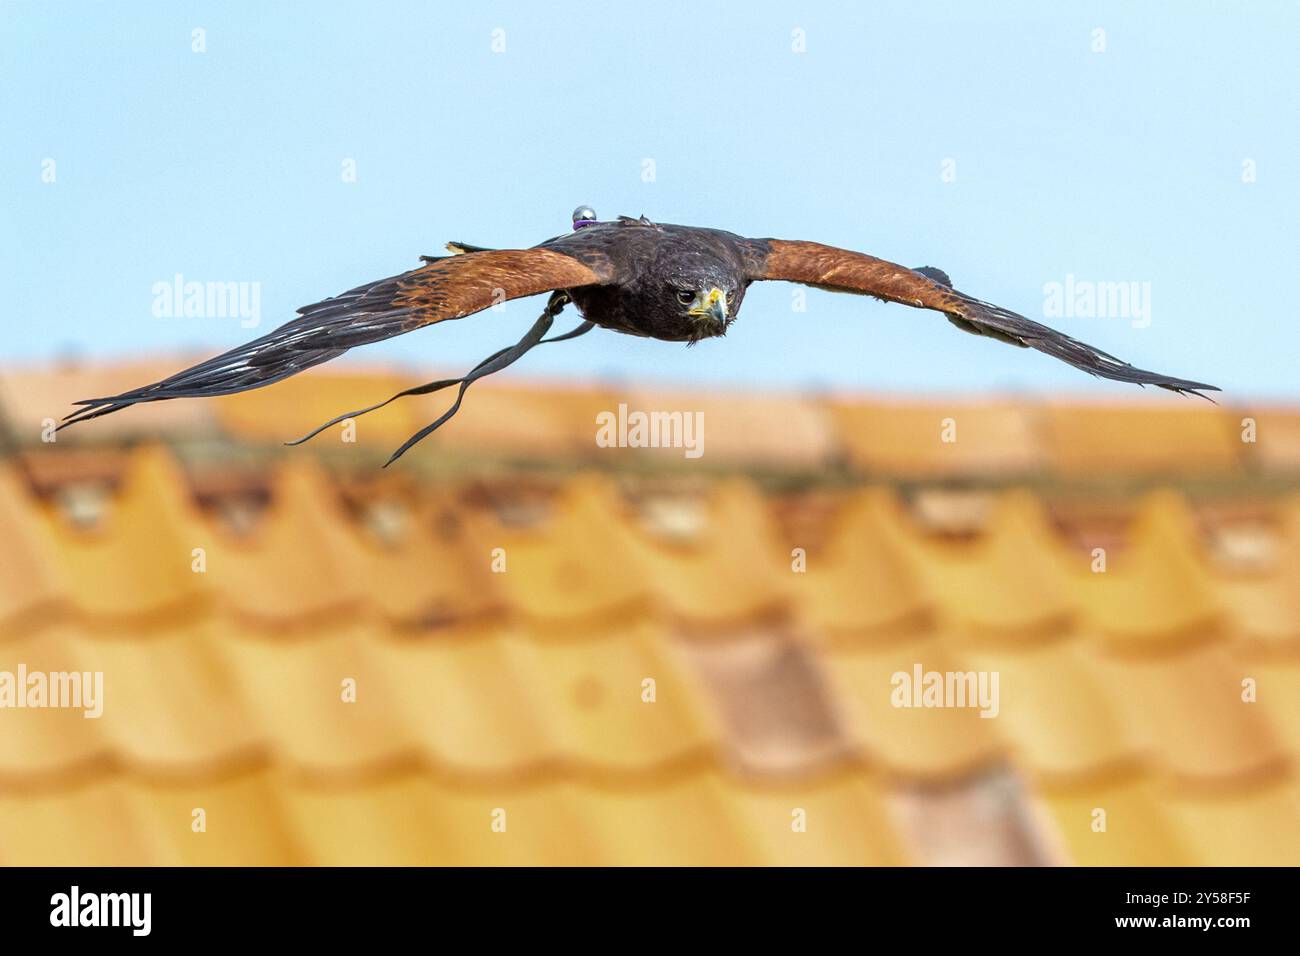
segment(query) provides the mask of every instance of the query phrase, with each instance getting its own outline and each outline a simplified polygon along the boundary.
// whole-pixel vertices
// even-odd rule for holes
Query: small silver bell
[[[575,225],[580,222],[592,222],[597,221],[597,213],[589,206],[583,205],[576,208],[573,212],[572,217],[572,221]]]

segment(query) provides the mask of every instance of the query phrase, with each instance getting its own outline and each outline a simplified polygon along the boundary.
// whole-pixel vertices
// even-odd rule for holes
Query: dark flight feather
[[[155,383],[117,395],[75,402],[83,408],[66,417],[60,428],[117,411],[134,404],[188,397],[216,397],[267,386],[337,357],[352,348],[380,341],[436,322],[463,317],[508,299],[603,281],[591,268],[562,253],[537,248],[526,250],[496,250],[438,258],[417,269],[390,278],[366,284],[299,310],[299,316],[268,334]]]
[[[761,280],[785,280],[834,291],[871,295],[880,299],[945,313],[953,324],[964,331],[1043,352],[1095,376],[1141,385],[1151,385],[1208,399],[1202,392],[1220,390],[1215,386],[1144,370],[1047,326],[953,289],[946,273],[932,267],[910,269],[872,256],[811,242],[778,240],[760,240],[756,243],[764,252],[752,277]]]

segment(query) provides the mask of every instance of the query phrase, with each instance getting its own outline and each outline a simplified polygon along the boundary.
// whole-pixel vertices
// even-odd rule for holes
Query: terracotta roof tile
[[[0,861],[7,865],[118,865],[300,865],[310,861],[293,842],[293,823],[286,815],[285,801],[272,773],[263,772],[194,784],[157,785],[123,774],[102,776],[55,791],[13,795],[0,791]],[[206,830],[196,831],[199,819]]]
[[[0,793],[10,786],[19,786],[46,779],[65,779],[111,760],[110,744],[103,724],[98,720],[84,718],[82,710],[67,708],[7,708],[0,711],[4,732],[0,734]],[[74,630],[66,625],[53,625],[34,629],[14,639],[0,641],[0,674],[11,675],[15,682],[23,667],[28,674],[81,671],[82,665]]]
[[[638,562],[639,543],[624,517],[627,509],[614,484],[594,474],[586,474],[566,484],[545,522],[535,528],[511,529],[483,522],[474,532],[476,540],[489,547],[489,556],[502,558],[506,570],[499,575],[508,606],[539,625],[563,626],[592,621],[617,621],[629,613],[649,607],[651,586]]]
[[[761,851],[759,862],[772,865],[873,866],[900,865],[909,862],[906,846],[892,827],[883,824],[891,817],[885,801],[886,786],[880,777],[864,771],[846,771],[777,786],[758,786],[734,791],[745,814],[750,845]],[[796,819],[802,822],[803,830],[795,829]]]
[[[1041,443],[1049,466],[1056,472],[1068,475],[1131,476],[1145,474],[1229,474],[1240,470],[1243,447],[1236,417],[1230,411],[1203,403],[1173,400],[1124,405],[1071,403],[1046,405],[1042,409]]]
[[[1258,787],[1227,796],[1175,796],[1168,800],[1168,814],[1190,855],[1190,864],[1198,866],[1300,866],[1300,791],[1293,778],[1287,776]]]
[[[590,461],[611,455],[611,451],[596,446],[597,414],[617,409],[619,396],[605,387],[583,388],[533,387],[481,382],[472,387],[452,426],[441,430],[428,440],[432,447],[449,451],[525,459]],[[412,413],[420,419],[417,428],[433,421],[450,406],[454,398],[453,389],[424,398],[411,400]]]
[[[258,761],[262,756],[263,728],[256,723],[225,655],[230,632],[212,619],[155,629],[132,639],[82,632],[72,635],[66,667],[103,674],[103,714],[84,723],[93,724],[108,760],[158,779],[202,777]]]
[[[1217,583],[1219,594],[1234,623],[1236,630],[1247,638],[1300,649],[1300,587],[1295,586],[1300,579],[1300,495],[1291,494],[1277,509],[1281,531],[1276,554],[1267,568],[1225,577]]]
[[[1249,676],[1221,641],[1177,649],[1162,655],[1122,656],[1104,654],[1097,656],[1106,682],[1113,690],[1126,725],[1148,749],[1150,762],[1184,778],[1207,783],[1237,783],[1252,776],[1268,776],[1285,762],[1285,750],[1259,706],[1242,700],[1242,678]]]
[[[718,736],[703,710],[690,674],[661,632],[646,624],[536,639],[509,629],[487,628],[463,635],[375,642],[396,708],[428,761],[449,774],[467,777],[525,777],[539,773],[565,772],[592,778],[646,776],[712,760]]]
[[[364,624],[353,624],[316,630],[295,640],[277,640],[242,627],[229,635],[223,648],[274,758],[280,762],[325,779],[377,772],[406,760],[418,743],[393,707],[384,669],[373,651],[373,637]]]
[[[993,722],[1010,755],[1039,779],[1054,783],[1086,779],[1110,779],[1133,768],[1147,755],[1140,740],[1123,719],[1109,675],[1097,661],[1093,644],[1076,635],[1008,646],[963,646],[963,657],[972,668],[1000,673],[1000,713]]]
[[[73,401],[117,394],[145,383],[160,380],[191,363],[184,358],[169,359],[104,366],[69,366],[57,368],[8,369],[0,373],[0,412],[23,444],[45,441],[49,422],[57,422],[74,410]],[[216,431],[213,407],[197,400],[141,404],[128,412],[105,417],[97,422],[93,436],[82,429],[58,433],[58,445],[74,445],[99,442],[106,438],[119,439],[127,435],[193,435]]]
[[[818,468],[830,460],[836,450],[833,427],[824,407],[816,402],[791,395],[760,396],[752,393],[706,393],[658,388],[638,388],[631,391],[624,401],[630,410],[650,412],[679,412],[702,415],[703,438],[701,459],[711,465],[762,465],[786,468]],[[659,455],[668,453],[655,450],[648,453]]]
[[[703,682],[725,732],[730,759],[751,771],[772,776],[796,777],[852,756],[852,742],[847,738],[830,701],[826,675],[812,650],[780,630],[741,629],[723,639],[704,641],[689,639],[680,642],[684,655],[692,661]]]
[[[77,611],[91,621],[149,620],[187,614],[206,599],[207,592],[202,575],[194,572],[195,549],[204,545],[197,514],[189,498],[186,479],[173,458],[160,447],[144,447],[131,456],[120,491],[110,499],[102,517],[90,528],[78,527],[56,508],[47,508],[43,516],[53,542],[68,598]]]
[[[882,815],[878,786],[868,777],[850,774],[800,787],[776,788],[749,786],[710,771],[630,789],[544,780],[515,786],[449,789],[423,775],[406,775],[361,788],[334,790],[299,789],[289,797],[296,829],[310,835],[311,863],[331,865],[383,864],[526,865],[543,861],[556,865],[731,865],[814,862],[822,864],[877,865],[903,862],[896,840],[876,824]],[[804,810],[805,832],[792,829],[795,810]]]
[[[471,537],[469,524],[460,516],[455,502],[445,495],[430,494],[419,498],[409,510],[403,510],[386,523],[399,526],[381,534],[359,522],[351,522],[337,549],[348,579],[356,584],[368,606],[396,624],[408,626],[450,624],[497,614],[504,606],[499,576],[492,572],[490,548]]]
[[[277,383],[274,389],[258,389],[212,400],[210,406],[221,428],[240,442],[277,444],[298,439],[339,415],[378,404],[397,392],[420,382],[385,373],[344,373],[312,372]],[[325,448],[353,443],[364,446],[396,447],[425,423],[415,417],[410,399],[401,399],[384,408],[353,419],[347,429],[343,422],[321,433],[312,441]]]
[[[823,549],[806,549],[807,564],[805,572],[792,576],[804,620],[816,635],[839,640],[865,639],[889,632],[911,632],[926,626],[934,614],[934,603],[926,584],[921,565],[910,542],[911,533],[896,497],[885,488],[872,488],[851,496],[835,516],[832,532]]]
[[[1248,419],[1253,420],[1254,442],[1243,441],[1241,451],[1245,464],[1268,473],[1294,476],[1300,472],[1300,413],[1293,409],[1262,407],[1249,409],[1232,415],[1232,424],[1239,427],[1239,438],[1247,434]]]
[[[1035,438],[1035,424],[1032,414],[1022,405],[1007,403],[977,403],[956,399],[949,402],[886,402],[864,403],[835,402],[827,406],[850,463],[868,475],[904,476],[985,475],[1012,475],[1036,472],[1041,467],[1040,445]]]
[[[921,562],[932,593],[936,596],[943,617],[969,633],[1006,639],[1054,635],[1068,629],[1078,607],[1070,559],[1053,533],[1040,502],[1024,491],[1002,495],[983,534],[967,546],[928,547]],[[1082,560],[1074,559],[1073,564],[1086,566]]]
[[[1105,573],[1086,573],[1080,577],[1082,601],[1089,621],[1111,639],[1133,650],[1186,640],[1205,640],[1223,633],[1225,622],[1222,606],[1200,554],[1193,517],[1185,501],[1174,491],[1157,491],[1145,497],[1131,533],[1129,546],[1120,554],[1107,556]]]
[[[763,499],[754,486],[743,480],[731,479],[716,485],[703,504],[702,520],[695,533],[669,538],[642,535],[639,541],[639,571],[652,586],[658,607],[701,628],[732,627],[780,614],[788,606],[791,577],[788,548],[780,541]]]
[[[129,782],[121,777],[102,777],[91,783],[80,781],[59,788],[33,793],[22,789],[0,788],[0,864],[7,866],[105,866],[142,865],[153,861],[154,822],[135,820]],[[184,820],[178,820],[177,826],[187,826]],[[113,821],[113,826],[105,826],[104,821]]]
[[[969,667],[952,653],[949,641],[933,636],[886,644],[855,647],[835,647],[825,654],[823,663],[848,734],[871,757],[902,778],[926,780],[950,780],[992,764],[1000,759],[1001,743],[996,733],[997,719],[981,717],[979,707],[930,707],[917,704],[921,690],[914,679],[918,666],[922,674],[969,671]]]
[[[1273,654],[1242,652],[1237,659],[1236,673],[1244,680],[1248,678],[1255,680],[1257,705],[1268,717],[1272,732],[1279,738],[1292,758],[1300,761],[1300,656],[1292,654]]]
[[[348,548],[348,529],[336,491],[325,471],[310,458],[297,457],[277,470],[272,486],[272,502],[250,535],[242,536],[216,526],[207,531],[203,540],[208,550],[206,575],[224,605],[251,619],[299,626],[357,613],[365,598],[359,583],[349,576],[345,558]]]
[[[0,466],[0,540],[3,544],[3,556],[0,560],[0,635],[22,626],[38,615],[47,614],[68,599],[56,561],[56,553],[41,517],[33,505],[21,477],[12,467]]]
[[[1152,777],[1138,772],[1118,780],[1096,781],[1086,786],[1061,791],[1049,790],[1042,795],[1050,817],[1054,819],[1072,862],[1084,866],[1186,866],[1194,864],[1194,858],[1183,839],[1183,832],[1170,818],[1167,810],[1168,798]]]
[[[1038,866],[1068,862],[1059,847],[1043,833],[1027,800],[1026,788],[1016,775],[1005,768],[994,766],[984,772],[944,785],[913,785],[895,788],[887,797],[900,831],[905,834],[912,861],[920,866]]]

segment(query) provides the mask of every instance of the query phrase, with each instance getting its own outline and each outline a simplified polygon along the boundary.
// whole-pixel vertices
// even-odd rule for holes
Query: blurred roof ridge
[[[1185,641],[1203,641],[1223,637],[1226,631],[1225,609],[1218,598],[1205,562],[1193,514],[1184,495],[1171,489],[1158,489],[1143,496],[1132,524],[1129,546],[1118,555],[1107,556],[1101,570],[1088,576],[1086,583],[1096,594],[1088,603],[1092,622],[1127,650],[1173,648]]]

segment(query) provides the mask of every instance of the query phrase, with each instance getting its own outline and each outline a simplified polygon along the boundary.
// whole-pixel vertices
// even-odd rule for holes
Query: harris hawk
[[[267,334],[160,381],[113,396],[78,401],[79,409],[66,417],[61,428],[145,402],[226,395],[266,386],[342,355],[346,351],[436,323],[475,314],[503,301],[549,292],[551,297],[539,318],[520,341],[491,355],[462,378],[445,379],[408,389],[370,407],[343,413],[290,445],[306,441],[329,426],[379,408],[400,397],[460,386],[457,397],[446,413],[407,440],[388,460],[388,465],[455,415],[470,384],[511,364],[537,345],[574,338],[598,326],[622,333],[689,344],[724,335],[737,316],[748,286],[754,281],[785,281],[837,292],[853,293],[942,313],[961,330],[1045,353],[1095,376],[1191,394],[1218,390],[1215,386],[1140,369],[1054,329],[956,290],[944,272],[931,267],[909,268],[862,253],[808,241],[746,238],[723,230],[654,223],[644,217],[599,221],[588,206],[574,211],[573,231],[526,249],[495,249],[449,242],[449,256],[423,258],[420,268],[358,287],[298,310],[297,317]],[[556,316],[570,302],[582,313],[583,322],[565,334],[547,337]]]

